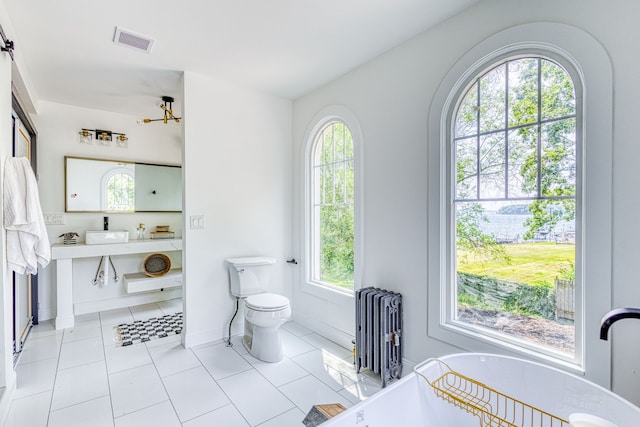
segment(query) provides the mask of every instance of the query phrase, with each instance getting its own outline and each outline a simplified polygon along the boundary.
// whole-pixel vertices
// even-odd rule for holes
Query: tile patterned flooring
[[[110,426],[123,427],[223,426],[228,427],[254,426],[267,427],[303,426],[302,420],[314,403],[342,403],[346,408],[380,390],[375,380],[355,373],[351,352],[293,322],[286,323],[281,329],[285,358],[277,364],[262,362],[247,354],[238,337],[231,339],[235,346],[228,348],[222,341],[185,349],[180,343],[180,336],[172,336],[126,347],[115,347],[113,325],[182,311],[181,300],[174,300],[76,317],[76,327],[57,332],[49,321],[33,328],[17,368],[17,389],[4,427]]]

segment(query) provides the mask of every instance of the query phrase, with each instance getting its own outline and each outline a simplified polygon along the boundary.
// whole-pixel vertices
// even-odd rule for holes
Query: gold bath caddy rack
[[[415,367],[414,372],[425,380],[433,389],[437,397],[479,418],[481,427],[569,427],[569,422],[563,419],[493,389],[478,381],[460,374],[452,369],[444,362],[438,359],[430,359]],[[430,381],[426,376],[418,372],[418,368],[431,362],[436,362],[446,367],[446,371],[434,381]]]

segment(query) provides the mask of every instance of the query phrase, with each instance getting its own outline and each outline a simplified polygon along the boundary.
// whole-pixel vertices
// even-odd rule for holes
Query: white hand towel
[[[49,262],[51,257],[49,240],[40,203],[37,182],[28,160],[24,157],[11,157],[6,159],[5,165],[4,188],[4,226],[7,231],[7,262],[10,269],[20,274],[37,274],[37,262],[44,268]]]

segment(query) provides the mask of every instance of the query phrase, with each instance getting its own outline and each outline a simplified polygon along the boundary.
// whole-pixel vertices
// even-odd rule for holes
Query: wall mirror
[[[181,165],[165,165],[65,156],[65,212],[110,212],[114,213],[153,212],[182,212],[182,180]]]

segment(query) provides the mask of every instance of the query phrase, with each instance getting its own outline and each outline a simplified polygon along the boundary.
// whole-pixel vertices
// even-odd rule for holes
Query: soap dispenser
[[[105,231],[109,230],[109,217],[107,216],[106,215],[103,219],[103,228]]]

